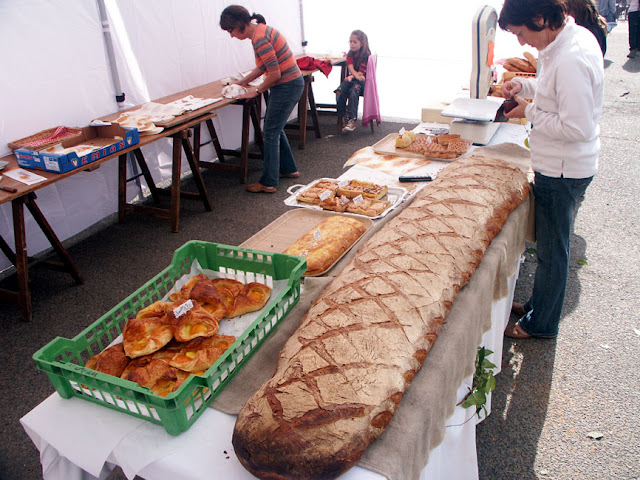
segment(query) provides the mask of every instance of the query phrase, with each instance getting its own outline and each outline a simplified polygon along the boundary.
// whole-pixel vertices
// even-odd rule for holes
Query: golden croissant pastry
[[[168,345],[160,351],[153,354],[153,358],[162,360],[172,366],[181,370],[194,373],[195,372],[205,371],[235,342],[235,337],[215,334],[214,336],[206,338],[199,337],[185,343],[173,342]]]
[[[141,386],[149,388],[155,394],[163,397],[178,389],[181,384],[188,378],[190,374],[171,366],[167,363],[161,360],[148,357],[144,357],[132,361],[122,374],[121,378],[132,381]]]
[[[170,311],[167,315],[169,319],[173,336],[178,342],[186,342],[197,337],[210,337],[217,333],[219,327],[217,318],[215,318],[195,300],[187,299],[175,303]],[[188,308],[187,302],[191,302],[191,308]]]
[[[141,310],[136,314],[136,318],[142,318],[161,317],[167,313],[173,303],[170,302],[157,301]]]
[[[125,353],[123,344],[119,343],[108,348],[90,358],[85,365],[85,367],[96,371],[119,377],[123,372],[131,360]]]
[[[131,358],[135,358],[155,352],[167,344],[173,338],[172,329],[168,315],[164,315],[160,317],[134,318],[129,320],[126,324],[122,332],[123,338],[123,345],[126,355]]]
[[[227,318],[233,318],[250,312],[257,311],[263,308],[267,302],[270,296],[271,288],[266,285],[257,282],[253,282],[244,286],[243,290],[235,297],[233,304],[227,313]]]

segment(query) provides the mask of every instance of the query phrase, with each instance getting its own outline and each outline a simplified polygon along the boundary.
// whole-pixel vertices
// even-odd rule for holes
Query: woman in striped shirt
[[[300,176],[288,141],[284,131],[285,124],[301,96],[304,84],[301,72],[284,36],[276,29],[267,25],[263,16],[255,13],[251,15],[243,6],[233,5],[224,9],[219,22],[222,29],[228,31],[231,37],[241,40],[250,39],[255,53],[256,67],[237,84],[245,86],[265,73],[264,81],[257,89],[237,98],[251,98],[270,89],[269,100],[263,126],[264,146],[265,150],[262,175],[260,181],[247,186],[247,190],[255,193],[259,192],[272,193],[276,192],[280,177],[296,178]]]

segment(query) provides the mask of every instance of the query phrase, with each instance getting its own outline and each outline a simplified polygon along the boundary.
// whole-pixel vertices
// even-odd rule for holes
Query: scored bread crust
[[[454,162],[441,171],[429,188],[420,191],[412,203],[371,238],[317,299],[281,351],[275,373],[243,406],[236,421],[232,441],[237,456],[247,470],[260,478],[300,480],[337,477],[356,464],[369,444],[383,432],[393,416],[403,396],[434,343],[459,290],[465,285],[479,264],[493,237],[499,233],[508,216],[528,195],[529,185],[525,175],[518,169],[503,161],[479,157],[467,157]]]

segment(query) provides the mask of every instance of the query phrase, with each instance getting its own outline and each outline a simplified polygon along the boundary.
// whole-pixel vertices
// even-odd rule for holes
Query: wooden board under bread
[[[372,146],[375,153],[386,155],[395,155],[399,156],[424,159],[425,158],[436,161],[445,162],[451,162],[461,157],[463,155],[450,159],[431,157],[417,153],[404,150],[406,149],[397,148],[395,144],[398,134],[393,132],[382,139]]]
[[[372,220],[360,215],[354,215],[323,210],[301,209],[295,209],[285,213],[241,244],[241,247],[282,253],[301,237],[327,218],[333,216],[349,216],[361,222],[365,227],[367,231],[374,225]],[[337,259],[334,263],[321,273],[312,276],[323,275],[333,267],[354,245],[358,244],[359,239]]]

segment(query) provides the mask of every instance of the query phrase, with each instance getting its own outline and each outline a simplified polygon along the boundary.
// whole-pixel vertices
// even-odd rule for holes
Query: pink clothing
[[[372,54],[368,59],[366,80],[363,97],[363,113],[362,124],[366,128],[371,121],[375,120],[378,125],[382,124],[376,80],[376,72],[377,56]]]

